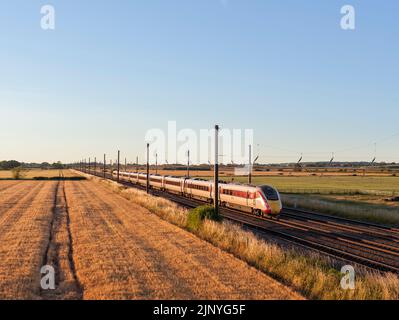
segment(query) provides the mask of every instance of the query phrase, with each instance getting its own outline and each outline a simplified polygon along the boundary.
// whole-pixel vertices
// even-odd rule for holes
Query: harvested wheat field
[[[191,234],[161,219],[143,208],[133,204],[121,196],[114,193],[101,184],[91,181],[23,181],[15,184],[5,181],[0,184],[0,299],[301,299],[299,295],[243,262]],[[44,265],[52,265],[56,272],[56,290],[42,290],[40,286],[40,268]]]
[[[66,192],[71,220],[71,229],[73,237],[73,253],[78,278],[83,289],[83,298],[88,299],[257,299],[298,299],[299,296],[270,278],[241,261],[187,232],[162,220],[145,209],[133,204],[121,196],[111,192],[105,187],[92,181],[66,182]]]
[[[0,298],[7,299],[31,299],[40,298],[40,268],[46,261],[45,255],[49,241],[49,226],[52,219],[54,200],[57,188],[57,182],[39,182],[25,181],[15,184],[11,184],[7,182],[1,183],[0,202]]]
[[[61,176],[69,178],[73,177],[77,177],[78,175],[71,170],[67,169],[60,170],[58,169],[23,169],[20,173],[20,179],[24,179],[45,178],[57,178]],[[12,170],[0,170],[0,179],[14,179]]]
[[[6,191],[5,190],[13,187],[21,183],[21,181],[15,180],[5,180],[0,182],[0,192]]]

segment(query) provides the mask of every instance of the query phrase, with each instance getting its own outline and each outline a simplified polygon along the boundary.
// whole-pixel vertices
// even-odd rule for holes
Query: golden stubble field
[[[50,233],[49,222],[52,218],[52,211],[56,189],[56,182],[41,182],[25,181],[17,183],[14,181],[0,182],[0,297],[4,299],[34,299],[40,296],[40,289],[39,285],[40,277],[40,267],[43,263],[45,259],[45,255]]]
[[[32,169],[27,169],[22,171],[23,178],[28,179],[32,179],[36,177],[40,177],[51,178],[62,176],[67,177],[73,177],[78,176],[72,171],[67,169],[63,170],[49,169],[50,170]],[[0,170],[0,179],[11,179],[13,178],[13,174],[11,170]]]
[[[0,299],[301,299],[299,295],[238,259],[187,232],[161,219],[147,210],[112,192],[104,186],[92,181],[1,181],[0,186],[0,283]],[[40,285],[40,268],[44,265],[52,265],[56,272],[56,290],[41,290]]]

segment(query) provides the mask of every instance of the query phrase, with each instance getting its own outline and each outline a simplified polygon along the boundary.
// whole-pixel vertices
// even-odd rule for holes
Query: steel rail
[[[320,213],[312,211],[308,211],[300,209],[288,207],[284,207],[283,210],[282,214],[291,213],[308,215],[325,219],[333,220],[337,221],[351,223],[349,224],[356,225],[366,227],[372,227],[378,230],[378,229],[385,232],[391,232],[395,234],[399,234],[399,228],[387,226],[380,224],[350,219],[342,217]]]

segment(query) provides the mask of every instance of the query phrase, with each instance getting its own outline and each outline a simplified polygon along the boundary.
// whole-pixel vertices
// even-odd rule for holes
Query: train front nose
[[[278,215],[281,213],[282,209],[282,205],[280,196],[277,190],[271,186],[265,185],[259,187],[269,207],[271,212],[269,213],[272,215]]]
[[[271,209],[273,215],[276,215],[281,213],[282,209],[282,205],[280,201],[269,201],[269,205]]]

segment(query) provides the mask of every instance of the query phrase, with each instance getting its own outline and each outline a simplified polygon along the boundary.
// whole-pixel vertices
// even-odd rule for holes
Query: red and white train
[[[266,217],[276,217],[282,212],[282,205],[279,193],[276,189],[268,185],[254,186],[242,184],[224,183],[219,183],[219,197],[221,206],[229,207],[243,211],[253,213],[254,215]],[[149,183],[151,188],[176,194],[186,197],[205,201],[209,203],[213,203],[214,195],[214,183],[211,181],[194,178],[154,175],[149,175]],[[133,183],[145,186],[147,182],[147,175],[144,173],[120,172],[120,178]],[[117,172],[113,172],[114,177]]]

